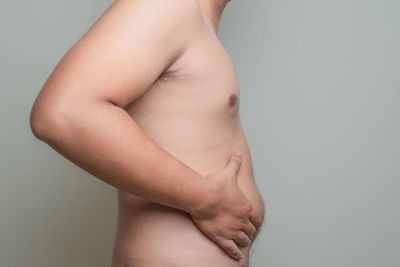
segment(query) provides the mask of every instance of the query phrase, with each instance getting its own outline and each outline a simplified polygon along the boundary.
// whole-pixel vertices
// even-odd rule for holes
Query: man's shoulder
[[[180,35],[191,36],[198,26],[201,25],[201,8],[198,0],[115,0],[113,5],[120,6],[121,11],[131,15],[132,20],[126,22],[135,28],[140,26],[142,23],[151,24],[146,29],[152,28],[156,31],[164,31],[165,33],[169,32],[173,36]]]
[[[125,8],[137,14],[138,12],[145,16],[151,17],[158,16],[169,18],[184,19],[189,19],[196,16],[200,16],[200,5],[198,0],[115,0],[114,4],[125,6]]]
[[[159,14],[169,18],[175,18],[181,27],[189,27],[194,25],[192,24],[198,23],[201,19],[201,9],[198,0],[150,0],[157,4],[161,5],[156,9],[161,13]]]

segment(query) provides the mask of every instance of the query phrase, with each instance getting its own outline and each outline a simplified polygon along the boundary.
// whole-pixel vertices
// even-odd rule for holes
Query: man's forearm
[[[206,198],[210,193],[210,189],[206,182],[205,178],[167,152],[157,144],[152,141],[128,114],[125,110],[109,102],[101,101],[94,103],[77,103],[52,115],[52,119],[41,119],[40,114],[31,122],[34,134],[72,162],[103,181],[115,187],[151,201],[183,210],[189,212],[193,206],[199,205],[202,199]]]

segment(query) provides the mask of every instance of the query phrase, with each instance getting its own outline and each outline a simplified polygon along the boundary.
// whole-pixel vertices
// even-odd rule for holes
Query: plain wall
[[[395,0],[303,0],[268,0],[246,1],[232,0],[226,7],[220,26],[219,37],[232,58],[237,71],[241,93],[241,117],[252,155],[256,180],[266,205],[266,222],[252,250],[252,267],[396,267],[400,264],[400,124],[400,2]],[[0,85],[2,95],[0,99],[0,267],[66,267],[109,266],[116,225],[117,206],[115,189],[80,169],[33,136],[29,127],[29,113],[35,97],[50,73],[64,54],[104,11],[111,4],[111,0],[62,0],[8,1],[0,3]]]

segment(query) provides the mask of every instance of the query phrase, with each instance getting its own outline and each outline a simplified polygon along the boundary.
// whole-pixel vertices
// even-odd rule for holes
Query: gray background
[[[221,22],[219,36],[236,65],[241,91],[241,117],[252,153],[256,180],[266,204],[266,222],[253,250],[252,267],[324,267],[337,266],[344,267],[400,266],[400,211],[398,206],[400,201],[400,15],[400,1],[378,0],[303,0],[271,0],[245,1],[233,0],[227,5]],[[1,88],[0,109],[0,267],[64,267],[109,266],[116,224],[116,198],[115,189],[81,170],[31,135],[29,124],[29,112],[34,99],[53,68],[63,55],[110,4],[112,0],[59,0],[15,1],[7,0],[0,3],[0,84]]]

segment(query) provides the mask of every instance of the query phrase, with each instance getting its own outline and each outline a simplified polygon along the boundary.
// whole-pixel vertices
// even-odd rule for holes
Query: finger
[[[219,244],[222,249],[232,258],[238,261],[242,258],[243,258],[243,254],[234,242],[233,240],[221,240]]]
[[[238,175],[241,165],[242,161],[241,158],[241,154],[237,152],[232,154],[228,163],[226,167],[227,168],[233,171],[236,176]]]
[[[256,233],[256,228],[249,220],[248,223],[243,226],[242,231],[251,239],[253,238],[255,233]]]
[[[261,227],[262,221],[262,217],[260,215],[256,215],[254,214],[250,216],[249,219],[256,229],[260,227]]]
[[[239,231],[235,238],[234,237],[233,241],[240,246],[244,247],[248,245],[249,245],[250,241],[249,237],[242,231]]]

